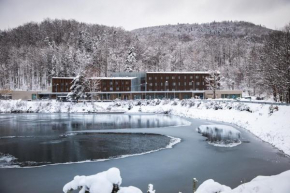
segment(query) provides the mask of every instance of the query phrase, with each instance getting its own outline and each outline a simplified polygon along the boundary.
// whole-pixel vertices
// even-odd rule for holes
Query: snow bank
[[[141,190],[137,188],[132,186],[126,187],[120,187],[122,180],[120,173],[120,170],[117,168],[110,168],[109,170],[102,172],[99,173],[95,175],[87,176],[75,176],[73,180],[65,185],[63,188],[63,192],[66,193],[70,192],[72,190],[80,190],[79,193],[84,193],[87,191],[91,193],[110,193],[114,191],[118,191],[118,193],[142,193],[142,191]]]
[[[240,141],[241,132],[236,129],[230,126],[224,125],[202,125],[197,128],[198,133],[200,133],[204,136],[208,138],[207,139],[210,143],[211,144],[216,144],[219,146],[225,145],[225,146],[229,145],[229,147],[235,146],[233,145],[242,143]]]
[[[231,190],[231,188],[220,184],[216,182],[211,179],[207,180],[200,185],[196,192],[197,193],[217,193],[215,192],[224,193],[289,193],[290,191],[290,185],[289,181],[290,177],[290,170],[280,174],[272,176],[259,176],[255,178],[251,181],[247,183],[242,184],[236,188]]]

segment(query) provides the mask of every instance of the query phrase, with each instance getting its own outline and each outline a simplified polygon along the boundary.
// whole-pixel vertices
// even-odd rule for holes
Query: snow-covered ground
[[[196,192],[197,193],[251,193],[289,193],[290,191],[290,185],[289,181],[290,177],[290,170],[289,170],[280,174],[271,176],[259,176],[250,181],[250,182],[242,184],[239,186],[233,189],[224,185],[222,185],[218,183],[211,179],[207,180],[200,185]]]

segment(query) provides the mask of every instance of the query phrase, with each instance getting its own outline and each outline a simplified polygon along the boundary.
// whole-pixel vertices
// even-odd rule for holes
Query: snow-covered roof
[[[51,77],[54,79],[74,79],[76,77]]]
[[[116,80],[131,80],[137,78],[135,77],[92,77],[89,79],[94,79],[109,80],[113,79]],[[54,79],[73,79],[76,77],[51,77]]]
[[[137,78],[135,77],[92,77],[89,79],[94,79],[109,80],[113,80],[111,79],[116,80],[131,80]]]
[[[210,74],[210,72],[202,71],[197,71],[193,72],[147,72],[147,74]]]

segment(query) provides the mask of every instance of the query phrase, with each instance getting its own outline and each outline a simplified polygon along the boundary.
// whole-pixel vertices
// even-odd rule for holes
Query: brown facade
[[[113,78],[112,79],[108,78],[102,79],[91,79],[90,81],[91,87],[90,85],[91,90],[87,90],[86,92],[91,92],[89,91],[97,92],[102,91],[100,92],[121,91],[119,92],[126,91],[131,91],[131,80],[130,78],[126,79],[122,78],[121,79]],[[70,88],[72,85],[73,78],[63,77],[57,77],[52,79],[52,92],[70,92]],[[99,84],[99,86],[92,86],[95,84]]]
[[[147,91],[176,91],[197,90],[208,90],[208,89],[205,82],[205,77],[209,76],[209,74],[201,73],[202,74],[194,73],[147,73]]]

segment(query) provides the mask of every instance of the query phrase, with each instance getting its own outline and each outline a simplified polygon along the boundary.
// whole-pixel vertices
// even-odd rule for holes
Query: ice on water
[[[242,143],[240,142],[241,132],[236,129],[230,126],[226,125],[202,125],[197,128],[197,132],[202,134],[203,136],[207,137],[207,139],[211,145],[212,144],[218,146],[235,146],[232,144],[238,144]]]

